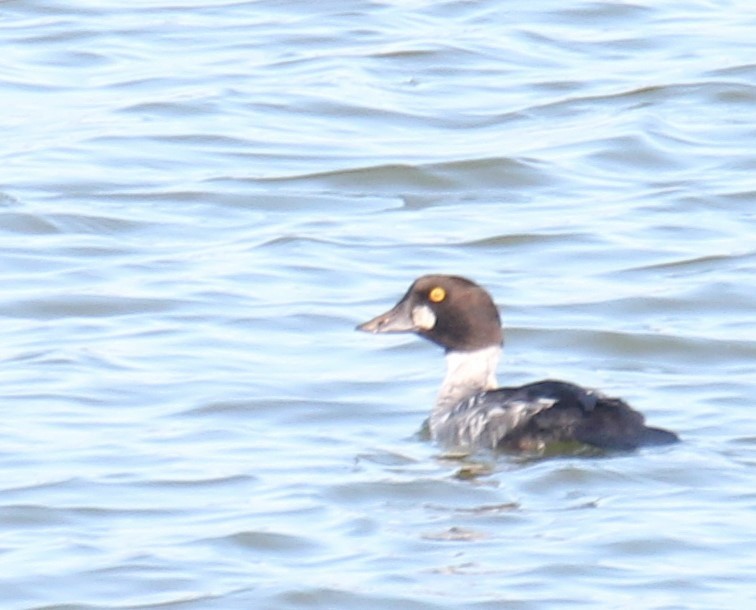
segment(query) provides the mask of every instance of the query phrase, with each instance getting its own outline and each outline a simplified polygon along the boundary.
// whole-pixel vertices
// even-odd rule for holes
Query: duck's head
[[[471,351],[502,344],[503,338],[499,313],[491,297],[482,287],[463,277],[448,275],[426,275],[415,280],[401,300],[390,310],[358,326],[357,330],[374,333],[391,333],[414,332],[450,351]]]

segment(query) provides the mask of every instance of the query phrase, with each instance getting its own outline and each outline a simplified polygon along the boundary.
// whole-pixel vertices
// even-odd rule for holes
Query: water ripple
[[[756,14],[751,3],[589,3],[413,2],[183,2],[5,2],[0,73],[5,96],[0,194],[3,427],[0,431],[3,603],[9,608],[443,608],[644,607],[742,607],[752,596],[755,439],[751,408],[756,356],[753,143],[756,126],[753,43]],[[623,396],[659,425],[679,431],[683,444],[615,456],[449,456],[420,433],[443,371],[442,353],[410,336],[367,338],[353,326],[396,302],[414,276],[435,271],[469,275],[492,290],[508,333],[500,378],[511,384],[554,375]]]

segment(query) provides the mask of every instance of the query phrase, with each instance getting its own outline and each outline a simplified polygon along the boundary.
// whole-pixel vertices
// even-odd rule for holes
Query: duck
[[[356,326],[356,330],[374,334],[393,333],[414,333],[445,349],[446,373],[427,422],[431,439],[446,448],[468,452],[484,449],[523,452],[544,452],[554,447],[579,447],[607,451],[631,451],[645,446],[666,445],[680,441],[672,431],[645,425],[644,416],[621,399],[570,382],[548,379],[514,387],[499,387],[496,380],[496,371],[503,347],[503,330],[498,309],[489,293],[478,284],[462,276],[433,274],[417,278],[392,309]]]

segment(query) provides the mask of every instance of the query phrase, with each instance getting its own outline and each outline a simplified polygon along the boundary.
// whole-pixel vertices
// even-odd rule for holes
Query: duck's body
[[[389,311],[359,326],[358,330],[375,333],[414,332],[446,348],[447,372],[428,422],[432,438],[447,447],[473,450],[479,448],[537,451],[556,443],[579,443],[603,449],[630,450],[641,446],[677,442],[677,436],[669,431],[645,426],[643,416],[620,399],[608,397],[599,392],[562,381],[546,380],[515,387],[497,388],[495,373],[501,351],[502,333],[499,314],[489,294],[477,284],[459,276],[429,275],[416,280],[402,299]]]

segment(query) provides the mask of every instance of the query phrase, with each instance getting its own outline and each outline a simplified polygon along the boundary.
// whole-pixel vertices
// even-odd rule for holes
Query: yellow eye
[[[433,302],[438,303],[444,300],[446,296],[446,292],[444,288],[440,287],[434,287],[429,293],[428,298]]]

